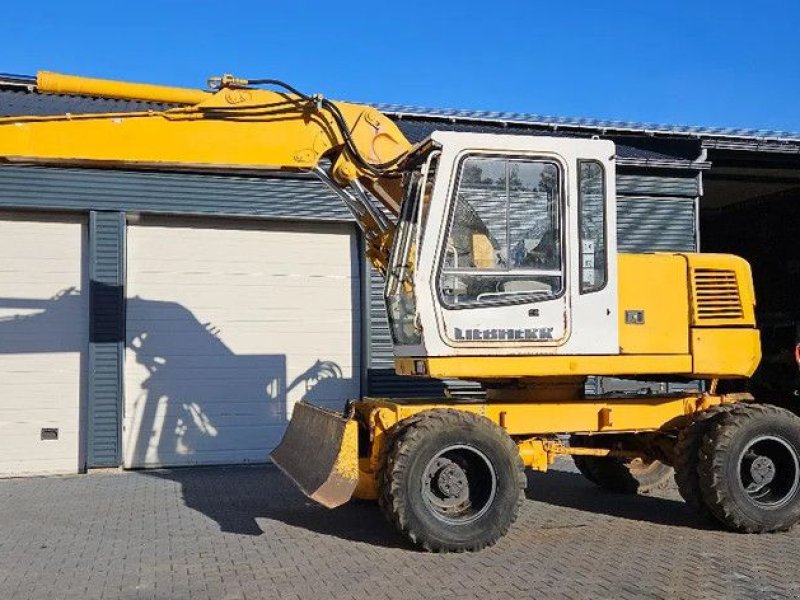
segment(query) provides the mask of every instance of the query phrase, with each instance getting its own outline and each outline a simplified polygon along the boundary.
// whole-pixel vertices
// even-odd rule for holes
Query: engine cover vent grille
[[[692,280],[695,316],[696,321],[713,321],[737,319],[742,319],[744,315],[736,274],[733,270],[701,268],[693,269]]]

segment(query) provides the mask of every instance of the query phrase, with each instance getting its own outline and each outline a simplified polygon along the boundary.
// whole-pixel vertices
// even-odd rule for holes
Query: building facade
[[[404,381],[394,375],[380,277],[364,263],[361,238],[344,205],[315,178],[300,176],[253,176],[48,167],[0,164],[0,475],[81,471],[101,467],[145,467],[262,462],[280,439],[295,402],[301,399],[335,408],[360,395],[419,395],[435,393],[477,394],[480,387],[469,382]],[[617,142],[618,233],[621,251],[697,251],[703,177],[711,166],[707,142],[722,139],[679,131],[654,133],[640,126],[549,120],[522,115],[433,111],[394,106],[378,107],[393,116],[410,141],[418,141],[436,129],[539,135],[603,136]],[[136,110],[159,105],[94,98],[37,94],[29,78],[0,78],[0,114],[45,114]],[[595,393],[630,384],[608,380],[593,382]]]

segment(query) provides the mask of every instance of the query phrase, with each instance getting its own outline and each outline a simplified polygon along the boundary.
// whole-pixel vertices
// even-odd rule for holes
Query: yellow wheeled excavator
[[[377,500],[391,522],[414,544],[431,551],[476,550],[495,543],[514,523],[524,497],[525,467],[545,472],[558,456],[571,455],[582,473],[602,487],[636,492],[651,464],[673,465],[679,490],[689,504],[729,528],[745,532],[785,531],[800,518],[800,419],[777,407],[752,403],[748,396],[717,393],[719,380],[749,378],[761,358],[749,264],[736,256],[686,253],[620,254],[616,246],[615,144],[607,140],[436,131],[413,147],[390,119],[373,108],[305,94],[277,80],[213,78],[208,91],[80,78],[41,72],[37,91],[156,101],[172,106],[159,111],[0,118],[0,162],[138,169],[243,172],[313,172],[343,200],[364,232],[366,254],[386,279],[385,298],[394,345],[396,372],[409,377],[462,378],[482,382],[485,400],[438,398],[423,400],[353,399],[340,414],[298,402],[283,440],[271,457],[312,499],[335,508],[353,496]],[[659,395],[584,395],[588,376],[704,381],[701,391]]]

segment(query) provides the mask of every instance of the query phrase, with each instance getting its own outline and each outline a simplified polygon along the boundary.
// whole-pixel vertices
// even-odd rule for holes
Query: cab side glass
[[[607,279],[606,226],[605,206],[606,206],[604,169],[601,164],[595,161],[578,161],[579,197],[580,249],[580,293],[589,293],[601,290],[605,287]]]

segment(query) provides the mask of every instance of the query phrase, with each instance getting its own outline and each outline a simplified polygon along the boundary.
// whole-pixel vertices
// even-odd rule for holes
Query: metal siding
[[[666,196],[695,197],[700,195],[700,188],[699,175],[695,174],[688,176],[680,177],[674,176],[618,174],[616,180],[618,195],[649,195]]]
[[[393,369],[393,347],[384,298],[384,277],[367,263],[369,271],[369,308],[370,330],[370,368],[377,369]]]
[[[617,218],[618,245],[619,251],[628,253],[662,251],[696,251],[696,222],[695,218],[696,198],[660,197],[628,197],[620,196],[617,201],[618,205]]]
[[[274,218],[351,221],[351,215],[341,201],[318,180],[310,178],[236,176],[186,173],[169,173],[21,166],[2,166],[0,170],[0,206],[19,208],[34,208],[136,212],[160,214],[180,214],[265,217]]]
[[[122,370],[124,346],[124,255],[125,221],[124,214],[119,212],[92,212],[90,214],[90,230],[89,235],[90,257],[89,273],[90,281],[90,337],[89,360],[88,427],[88,467],[107,467],[119,465],[122,391]]]
[[[393,347],[384,298],[384,278],[367,263],[365,270],[369,270],[369,314],[370,324],[369,355],[370,359],[367,377],[367,393],[372,396],[385,397],[439,397],[446,393],[455,396],[471,396],[483,394],[480,384],[471,381],[413,378],[397,375],[394,370]]]

